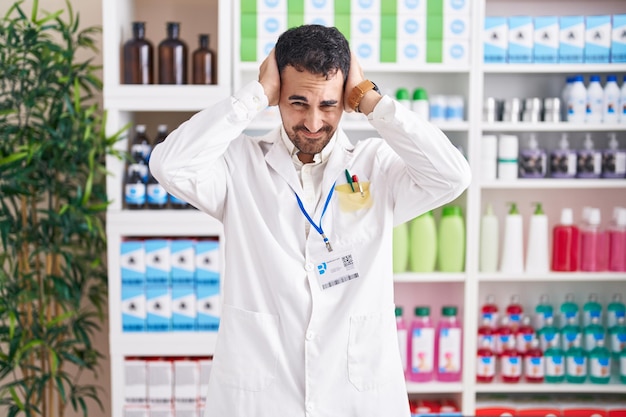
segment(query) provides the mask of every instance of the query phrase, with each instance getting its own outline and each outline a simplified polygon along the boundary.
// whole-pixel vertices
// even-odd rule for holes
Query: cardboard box
[[[588,63],[606,63],[610,62],[610,55],[612,32],[611,15],[600,15],[598,16],[586,16],[585,22],[586,26],[585,33],[585,39],[584,60]]]
[[[485,17],[483,36],[484,50],[484,63],[507,63],[508,47],[508,20],[504,17]]]
[[[559,21],[557,16],[542,16],[534,18],[534,33],[533,56],[533,62],[540,64],[549,64],[558,62],[559,41]]]

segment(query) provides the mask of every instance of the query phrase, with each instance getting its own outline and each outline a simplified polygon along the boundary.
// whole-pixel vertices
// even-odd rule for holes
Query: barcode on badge
[[[334,280],[322,285],[322,289],[326,289],[337,285],[351,280],[359,277],[359,273],[355,273],[353,274],[341,277],[335,280]],[[344,258],[350,258],[351,260],[351,256],[348,256]]]
[[[342,256],[343,266],[346,267],[353,266],[354,262],[353,258],[351,254],[344,256]]]

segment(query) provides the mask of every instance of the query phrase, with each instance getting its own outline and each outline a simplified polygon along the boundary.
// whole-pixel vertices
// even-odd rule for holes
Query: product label
[[[460,372],[461,368],[461,330],[456,328],[445,328],[441,329],[439,343],[439,362],[438,360],[439,368],[439,373],[453,373]]]
[[[496,339],[496,352],[499,354],[503,352],[505,347],[508,345],[510,339],[515,336],[509,335],[498,335]]]
[[[146,186],[147,192],[147,200],[148,204],[155,205],[165,205],[167,202],[167,193],[163,187],[159,184],[150,184]]]
[[[566,360],[567,374],[571,376],[585,376],[587,372],[587,360],[585,356],[568,356]]]
[[[612,353],[619,354],[622,350],[626,349],[626,330],[621,332],[614,332],[610,337],[610,346]]]
[[[140,183],[135,183],[131,184],[125,184],[125,202],[129,205],[141,205],[145,203],[146,199],[146,188],[144,184]]]
[[[562,349],[565,350],[569,349],[570,347],[574,346],[574,344],[578,342],[580,347],[580,345],[582,341],[582,336],[580,332],[574,331],[564,331],[562,334],[562,339],[561,337],[562,345]]]
[[[577,162],[578,162],[578,175],[583,176],[588,175],[596,177],[601,174],[602,166],[602,154],[597,151],[579,151]]]
[[[492,336],[494,335],[480,335],[479,333],[478,337],[478,341],[477,345],[480,347],[485,346],[485,343],[488,343],[488,347],[493,351],[497,350],[496,349],[496,339]]]
[[[537,378],[544,378],[544,370],[545,362],[543,357],[531,357],[527,356],[524,360],[524,372],[526,377]]]
[[[495,360],[493,356],[488,357],[482,356],[477,356],[477,364],[476,375],[480,377],[491,377],[495,376],[496,367]]]
[[[608,378],[610,375],[610,358],[606,357],[606,358],[595,357],[590,359],[590,375],[597,378]]]
[[[546,364],[546,376],[563,376],[565,372],[564,365],[564,360],[563,356],[554,355],[556,356],[549,356],[545,358]]]
[[[623,177],[626,172],[626,152],[622,151],[608,151],[603,154],[602,166],[603,166],[603,174],[613,174],[618,176]]]
[[[434,351],[434,329],[430,328],[418,328],[413,330],[412,335],[412,344],[411,361],[412,373],[427,373],[433,371]]]
[[[530,349],[531,345],[532,342],[534,338],[534,334],[530,333],[531,334],[518,334],[516,340],[517,350],[522,353],[526,352]]]
[[[572,177],[576,175],[577,156],[574,152],[566,151],[555,151],[551,154],[550,169],[553,177]],[[573,114],[574,112],[573,107],[568,107],[568,113]]]
[[[623,356],[620,357],[620,375],[622,378],[626,377],[626,356],[621,355]]]
[[[503,356],[501,362],[501,372],[503,376],[508,377],[517,377],[521,376],[522,372],[522,359],[518,356],[510,357],[512,356]]]

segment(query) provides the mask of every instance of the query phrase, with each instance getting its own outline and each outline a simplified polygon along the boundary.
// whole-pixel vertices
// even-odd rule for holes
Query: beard
[[[320,137],[313,139],[307,138],[303,133],[310,133],[304,125],[298,125],[293,127],[291,131],[287,131],[287,134],[293,144],[302,154],[313,155],[320,153],[325,146],[329,143],[335,131],[330,125],[325,125],[315,133],[321,133]]]

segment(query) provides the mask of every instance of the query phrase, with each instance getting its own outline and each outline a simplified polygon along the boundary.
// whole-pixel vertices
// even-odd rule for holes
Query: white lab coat
[[[368,189],[371,206],[343,212],[338,201],[350,193],[335,191],[323,220],[324,231],[334,248],[352,247],[360,277],[322,290],[316,273],[316,254],[327,252],[319,234],[312,227],[307,237],[305,231],[306,220],[294,195],[303,191],[293,162],[278,129],[258,138],[241,133],[268,103],[260,84],[253,81],[235,95],[193,116],[153,150],[150,162],[152,173],[168,191],[223,222],[225,234],[225,270],[222,313],[208,393],[205,417],[293,417],[297,416],[342,417],[408,417],[410,413],[396,334],[392,266],[392,227],[454,199],[468,186],[471,174],[467,161],[440,130],[385,95],[368,118],[382,138],[365,139],[353,145],[341,129],[324,171],[321,201],[310,215],[317,223],[327,195],[334,183],[346,186],[345,169],[355,174]]]

